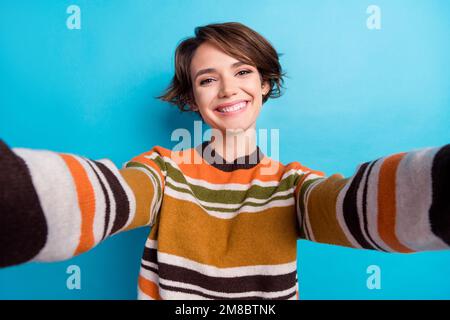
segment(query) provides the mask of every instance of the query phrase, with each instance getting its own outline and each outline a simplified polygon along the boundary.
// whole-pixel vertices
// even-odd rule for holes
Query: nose
[[[227,97],[237,94],[237,87],[235,83],[233,78],[225,77],[222,78],[219,94],[220,98]]]

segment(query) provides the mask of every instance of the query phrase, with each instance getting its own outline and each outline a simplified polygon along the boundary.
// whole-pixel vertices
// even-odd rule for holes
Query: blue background
[[[174,50],[181,39],[193,35],[194,27],[215,22],[240,21],[265,36],[282,55],[281,62],[288,75],[285,95],[265,104],[258,123],[259,128],[280,129],[280,160],[284,163],[295,161],[330,174],[338,172],[348,176],[353,174],[358,164],[389,154],[448,143],[450,139],[450,2],[421,0],[333,1],[266,0],[188,1],[117,1],[58,1],[50,0],[32,1],[2,0],[0,6],[0,137],[13,147],[27,147],[74,153],[96,159],[109,158],[118,166],[155,145],[171,147],[177,144],[169,138],[175,128],[193,129],[193,121],[198,119],[154,98],[162,93],[172,77]],[[300,299],[450,299],[450,251],[429,252],[407,255],[358,250],[301,241],[299,248]],[[139,264],[148,228],[143,228],[112,237],[89,252],[67,261],[52,263],[32,263],[0,270],[0,299],[135,299]],[[76,3],[81,9],[81,30],[68,30],[66,7]],[[368,30],[366,8],[373,3],[381,8],[381,30]],[[74,263],[81,268],[81,290],[68,290],[66,268]],[[381,290],[369,290],[366,286],[368,265],[378,265],[381,269]]]

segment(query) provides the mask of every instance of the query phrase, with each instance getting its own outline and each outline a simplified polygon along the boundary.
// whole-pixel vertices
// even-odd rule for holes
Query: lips
[[[216,107],[214,111],[215,111],[221,114],[234,114],[239,112],[243,110],[247,107],[249,101],[245,100],[239,100],[234,102],[226,103],[222,104]]]

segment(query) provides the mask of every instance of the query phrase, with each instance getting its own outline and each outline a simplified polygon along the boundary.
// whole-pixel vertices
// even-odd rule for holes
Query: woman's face
[[[204,121],[214,128],[224,132],[228,129],[233,130],[239,129],[246,130],[250,128],[255,128],[256,120],[262,106],[262,96],[266,94],[270,88],[267,81],[262,85],[259,71],[254,67],[244,63],[228,55],[209,42],[206,42],[198,47],[192,59],[190,70],[193,87],[193,91],[195,103],[190,106],[195,111],[199,111]]]

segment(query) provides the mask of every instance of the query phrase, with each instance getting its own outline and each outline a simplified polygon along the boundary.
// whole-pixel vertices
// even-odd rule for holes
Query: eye
[[[243,73],[245,74],[243,75],[248,74],[253,72],[250,70],[242,70],[237,73],[239,74]]]
[[[211,83],[211,81],[214,81],[214,79],[210,78],[206,78],[208,79],[205,79],[199,82],[199,83],[202,87],[203,85]],[[243,75],[252,73],[252,71],[250,70],[242,70],[237,73],[239,75]]]
[[[214,80],[210,78],[207,79],[203,79],[205,80],[200,81],[200,85],[204,85],[205,83],[208,84],[211,82],[208,80]]]

